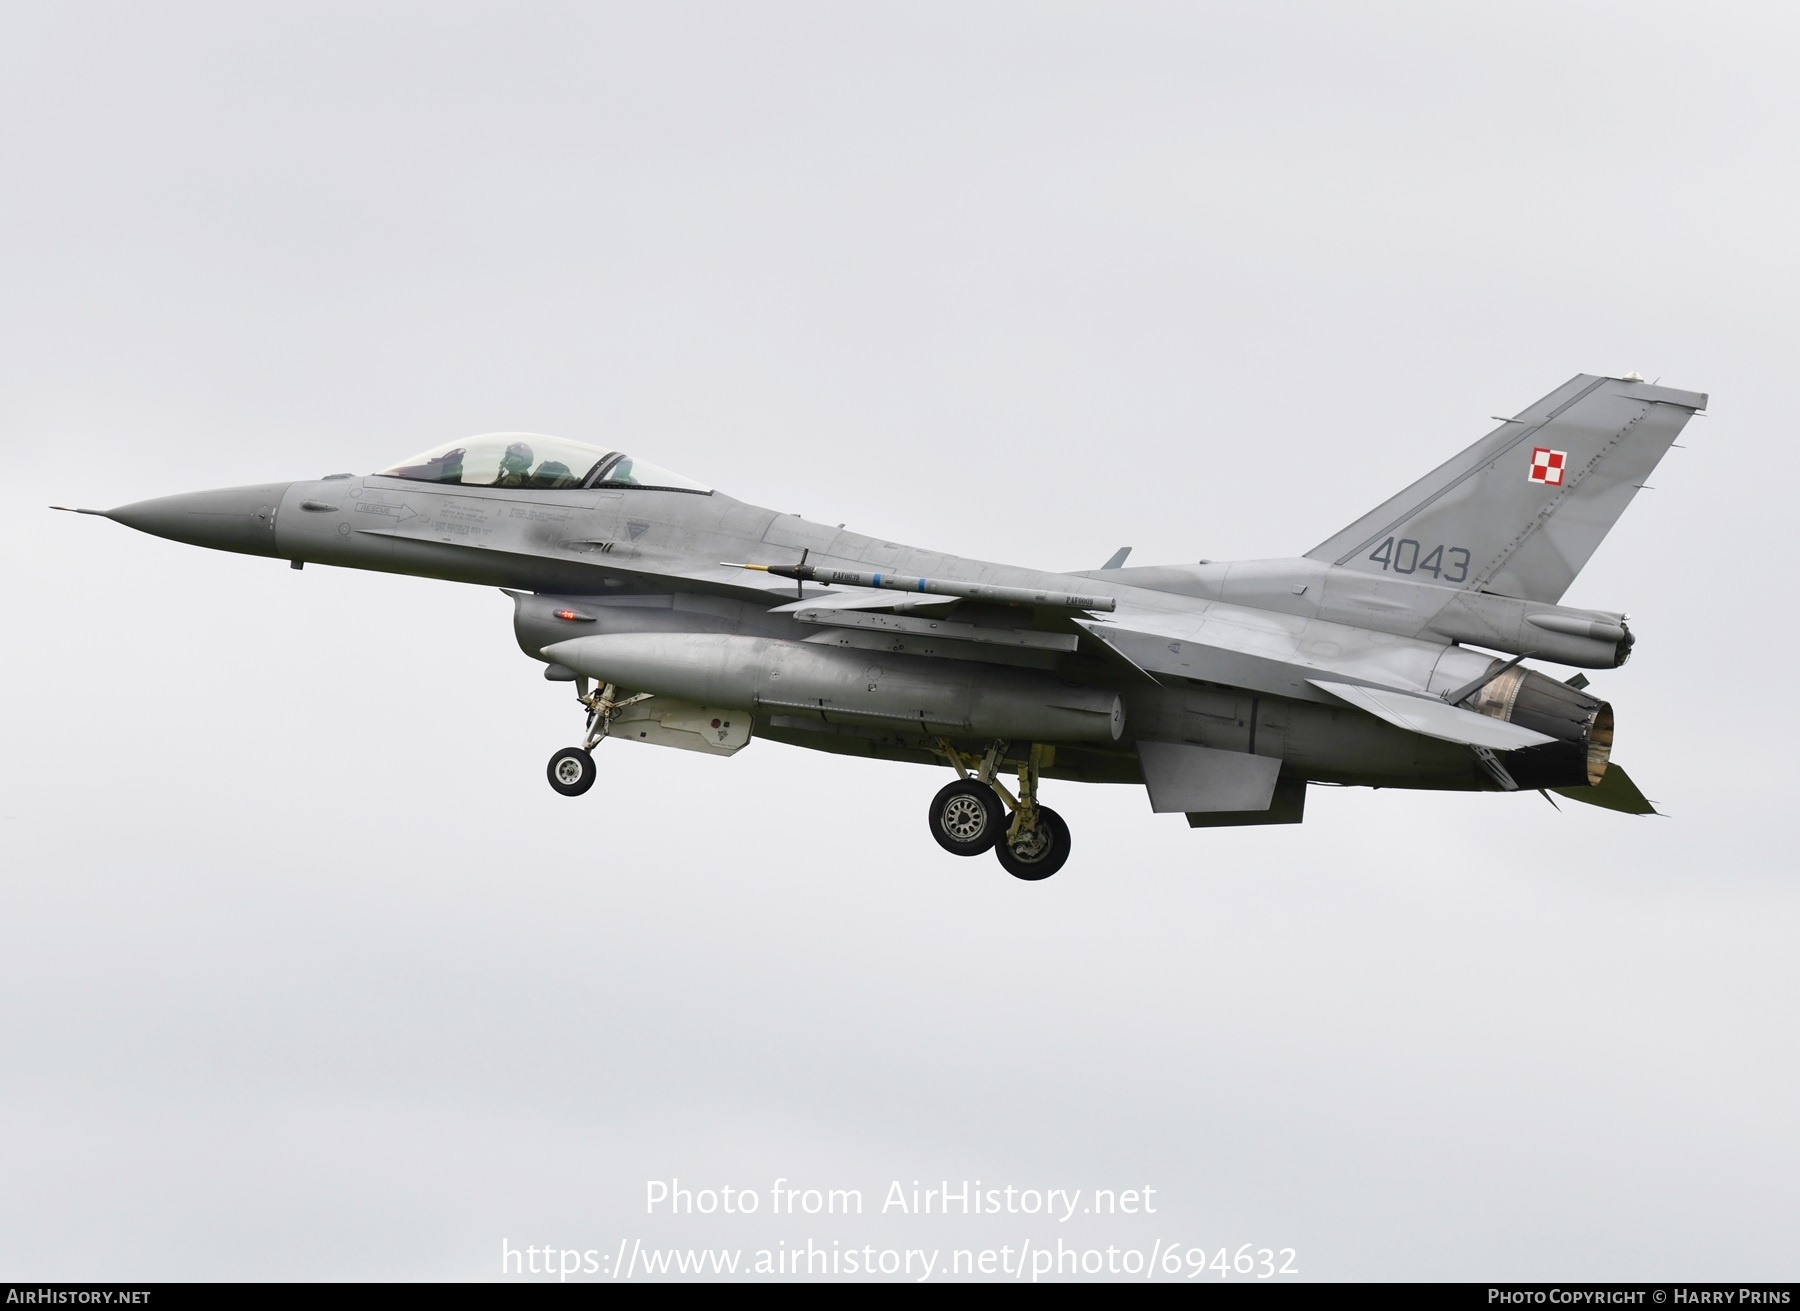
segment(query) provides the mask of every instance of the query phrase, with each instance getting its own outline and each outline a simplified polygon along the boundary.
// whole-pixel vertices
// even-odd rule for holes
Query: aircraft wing
[[[791,613],[803,611],[891,611],[903,614],[929,610],[943,610],[959,604],[963,598],[948,596],[921,596],[863,589],[828,591],[815,588],[813,594],[773,607],[771,613]]]
[[[977,646],[1017,648],[1056,652],[1075,652],[1080,640],[1074,632],[1056,632],[1025,628],[1005,628],[954,621],[936,616],[922,616],[860,608],[816,606],[800,603],[776,609],[790,612],[801,623],[880,634],[900,639],[915,638],[934,643],[916,649],[919,654],[965,654],[968,648],[935,649],[935,642],[971,643]]]
[[[1081,637],[1067,625],[1073,615],[1116,608],[1116,600],[1106,596],[1085,596],[1053,588],[1021,588],[980,583],[814,567],[748,565],[745,572],[794,579],[797,590],[810,581],[820,590],[773,607],[770,613],[790,615],[802,623],[890,636],[900,641],[914,640],[910,649],[919,654],[981,658],[980,649],[1003,647],[1070,653],[1081,647]],[[1011,621],[1002,626],[947,619],[947,611],[968,604],[989,616],[1004,615]]]
[[[1309,632],[1313,621],[1297,616],[1213,604],[1204,611],[1180,612],[1121,607],[1110,622],[1075,616],[1071,621],[1117,660],[1157,683],[1200,681],[1242,688],[1252,692],[1326,704],[1336,699],[1308,681],[1315,677],[1338,677],[1388,686],[1425,686],[1431,671],[1425,664],[1414,668],[1407,653],[1387,645],[1345,651],[1340,643],[1326,644]]]

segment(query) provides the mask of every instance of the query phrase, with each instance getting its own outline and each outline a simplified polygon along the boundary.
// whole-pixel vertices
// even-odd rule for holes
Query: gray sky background
[[[1292,1246],[1308,1278],[1794,1278],[1799,1272],[1800,897],[1793,853],[1792,542],[1800,120],[1794,15],[1774,5],[153,5],[13,4],[0,13],[0,410],[8,638],[1,646],[0,1278],[494,1277],[502,1241],[613,1251],[621,1237],[673,1244]],[[1043,886],[940,854],[922,819],[934,774],[755,743],[730,762],[611,743],[596,791],[572,803],[544,785],[544,759],[579,735],[579,710],[514,647],[508,603],[493,591],[203,552],[42,509],[377,467],[456,435],[520,428],[615,444],[769,507],[978,558],[1077,570],[1130,543],[1136,563],[1299,554],[1575,371],[1630,371],[1714,396],[1567,598],[1631,611],[1642,640],[1628,667],[1594,677],[1619,714],[1618,757],[1671,818],[1640,821],[1536,798],[1314,789],[1302,828],[1193,832],[1128,788],[1048,787],[1075,832],[1071,865]],[[890,1179],[1158,1189],[1155,1218],[645,1218],[645,1179],[694,1185],[860,1187],[873,1212]]]

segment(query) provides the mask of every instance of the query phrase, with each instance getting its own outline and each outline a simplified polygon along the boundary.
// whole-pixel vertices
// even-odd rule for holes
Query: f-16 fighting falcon
[[[586,719],[582,739],[549,759],[550,787],[574,798],[596,781],[595,748],[612,739],[732,756],[757,736],[821,751],[934,764],[955,774],[929,803],[930,832],[954,856],[993,852],[1013,877],[1040,880],[1062,868],[1072,847],[1068,826],[1039,796],[1045,780],[1143,785],[1153,812],[1183,814],[1192,827],[1301,823],[1309,784],[1450,790],[1544,791],[1630,814],[1654,811],[1611,756],[1615,716],[1579,672],[1566,680],[1524,665],[1527,658],[1582,670],[1621,666],[1635,641],[1624,613],[1566,607],[1559,600],[1706,396],[1625,378],[1578,375],[1299,558],[1125,567],[1126,547],[1093,572],[1056,573],[943,555],[757,507],[623,452],[560,438],[510,433],[453,441],[374,473],[188,493],[92,512],[150,534],[215,549],[499,587],[512,599],[516,640],[550,680],[572,684]]]

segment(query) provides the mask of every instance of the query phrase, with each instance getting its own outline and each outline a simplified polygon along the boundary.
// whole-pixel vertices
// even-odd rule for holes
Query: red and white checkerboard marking
[[[1558,487],[1563,484],[1567,452],[1537,446],[1533,451],[1528,477],[1529,481]]]

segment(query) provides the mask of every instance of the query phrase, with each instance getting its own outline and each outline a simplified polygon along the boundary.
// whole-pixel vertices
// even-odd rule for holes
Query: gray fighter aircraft
[[[952,557],[762,509],[624,453],[560,438],[508,433],[452,442],[378,472],[175,495],[94,513],[151,534],[215,549],[500,587],[513,599],[516,639],[550,679],[572,683],[587,718],[584,738],[550,758],[550,786],[575,797],[595,782],[594,748],[611,738],[731,756],[756,736],[823,751],[940,765],[956,773],[929,806],[932,836],[957,856],[993,850],[1008,873],[1030,881],[1054,874],[1070,854],[1069,828],[1039,797],[1040,779],[1143,784],[1153,811],[1184,814],[1192,827],[1300,823],[1309,784],[1452,790],[1543,791],[1629,813],[1654,812],[1611,755],[1614,714],[1578,674],[1564,681],[1522,666],[1528,657],[1585,670],[1620,666],[1634,644],[1625,613],[1565,607],[1560,598],[1689,419],[1707,396],[1622,378],[1578,375],[1299,558],[1125,568],[1126,547],[1095,572],[1055,573]]]

